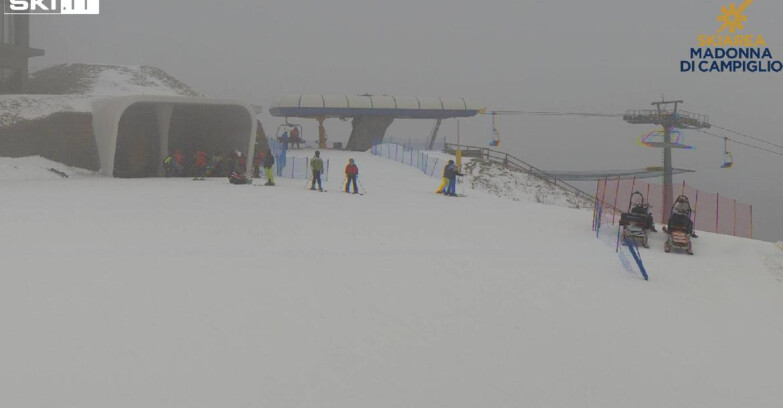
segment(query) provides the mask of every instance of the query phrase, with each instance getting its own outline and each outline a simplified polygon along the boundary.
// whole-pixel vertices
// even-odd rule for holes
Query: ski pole
[[[358,184],[362,191],[362,194],[366,194],[366,190],[364,188],[362,184],[359,180],[358,174],[356,177],[356,180]]]

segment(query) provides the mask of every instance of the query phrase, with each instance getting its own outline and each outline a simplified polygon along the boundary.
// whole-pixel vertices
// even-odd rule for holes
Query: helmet
[[[315,154],[317,156],[321,155],[320,154],[320,151],[316,151]]]
[[[349,163],[354,164],[355,162],[353,158],[350,158],[349,161]]]

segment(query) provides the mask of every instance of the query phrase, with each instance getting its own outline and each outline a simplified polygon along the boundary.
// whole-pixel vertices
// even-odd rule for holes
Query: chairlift
[[[278,127],[275,138],[279,142],[283,141],[281,139],[283,135],[287,133],[289,137],[288,140],[288,144],[291,145],[296,144],[297,146],[300,144],[304,144],[303,131],[302,125],[298,124],[289,123],[286,117],[286,122]],[[293,136],[291,133],[295,130],[293,129],[297,129]],[[294,137],[295,135],[299,142],[298,144]]]
[[[499,147],[501,143],[499,131],[497,130],[496,123],[496,112],[492,111],[492,140],[489,144],[489,146],[494,147]]]
[[[728,139],[726,136],[724,139],[724,144],[723,163],[720,167],[724,169],[733,167],[734,162],[732,153],[728,151],[727,147]]]

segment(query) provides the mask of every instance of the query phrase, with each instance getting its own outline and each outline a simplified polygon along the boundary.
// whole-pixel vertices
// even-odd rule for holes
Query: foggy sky
[[[707,114],[715,124],[783,144],[780,120],[783,74],[679,73],[679,60],[686,59],[699,34],[715,34],[720,7],[729,1],[697,0],[620,1],[450,0],[328,0],[276,1],[252,0],[102,0],[100,16],[33,16],[31,46],[46,49],[46,56],[31,60],[34,67],[73,62],[158,66],[209,96],[240,99],[267,107],[282,95],[299,93],[386,94],[405,96],[463,96],[499,110],[543,110],[621,113],[628,109],[650,108],[650,102],[661,98],[685,100],[684,110]],[[545,169],[570,170],[637,168],[660,163],[661,151],[637,146],[638,136],[653,127],[626,124],[620,119],[594,118],[504,117],[498,119],[504,150]],[[706,191],[719,193],[753,205],[758,239],[783,240],[783,157],[732,145],[736,168],[721,171],[722,142],[694,132],[686,132],[686,142],[696,146],[696,151],[674,152],[674,166],[697,170],[686,181]],[[757,0],[748,8],[745,34],[763,34],[775,59],[783,59],[783,2]],[[491,139],[489,116],[460,120],[463,142],[485,145]],[[432,126],[431,121],[398,121],[390,127],[389,136],[424,139]],[[326,122],[331,141],[346,141],[350,127],[336,119]],[[281,120],[262,115],[266,132],[273,134]],[[445,121],[440,134],[456,138],[456,121]],[[306,137],[312,140],[315,121],[304,121]]]

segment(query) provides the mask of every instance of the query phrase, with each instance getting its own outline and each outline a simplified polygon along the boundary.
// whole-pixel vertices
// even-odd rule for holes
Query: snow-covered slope
[[[280,179],[277,187],[233,186],[223,180],[82,178],[0,183],[0,256],[3,266],[0,270],[0,407],[43,406],[117,407],[144,406],[191,407],[237,406],[302,407],[778,407],[783,395],[779,385],[783,337],[783,283],[767,260],[783,254],[772,244],[704,233],[695,241],[695,256],[663,253],[663,235],[651,237],[652,249],[641,252],[651,276],[649,283],[625,270],[613,248],[590,232],[590,212],[498,198],[472,189],[464,199],[432,194],[438,182],[415,169],[367,154],[355,154],[366,196],[339,193],[341,178],[334,164],[347,161],[348,152],[323,152],[333,163],[327,194],[305,190],[303,181]]]
[[[528,201],[571,208],[592,208],[591,202],[550,183],[519,170],[508,168],[499,163],[490,161],[472,160],[466,160],[463,171],[466,176],[466,181],[472,188],[487,192],[500,197],[518,201]]]
[[[50,180],[72,178],[96,177],[98,174],[87,170],[71,167],[55,162],[46,159],[39,156],[34,157],[12,158],[0,157],[0,181],[17,181]]]
[[[131,66],[84,64],[61,64],[33,73],[30,83],[31,95],[0,95],[0,127],[11,125],[19,121],[43,118],[58,112],[92,112],[92,102],[99,98],[110,96],[137,95],[141,94],[152,95],[172,95],[199,96],[196,91],[158,68],[146,66]]]

